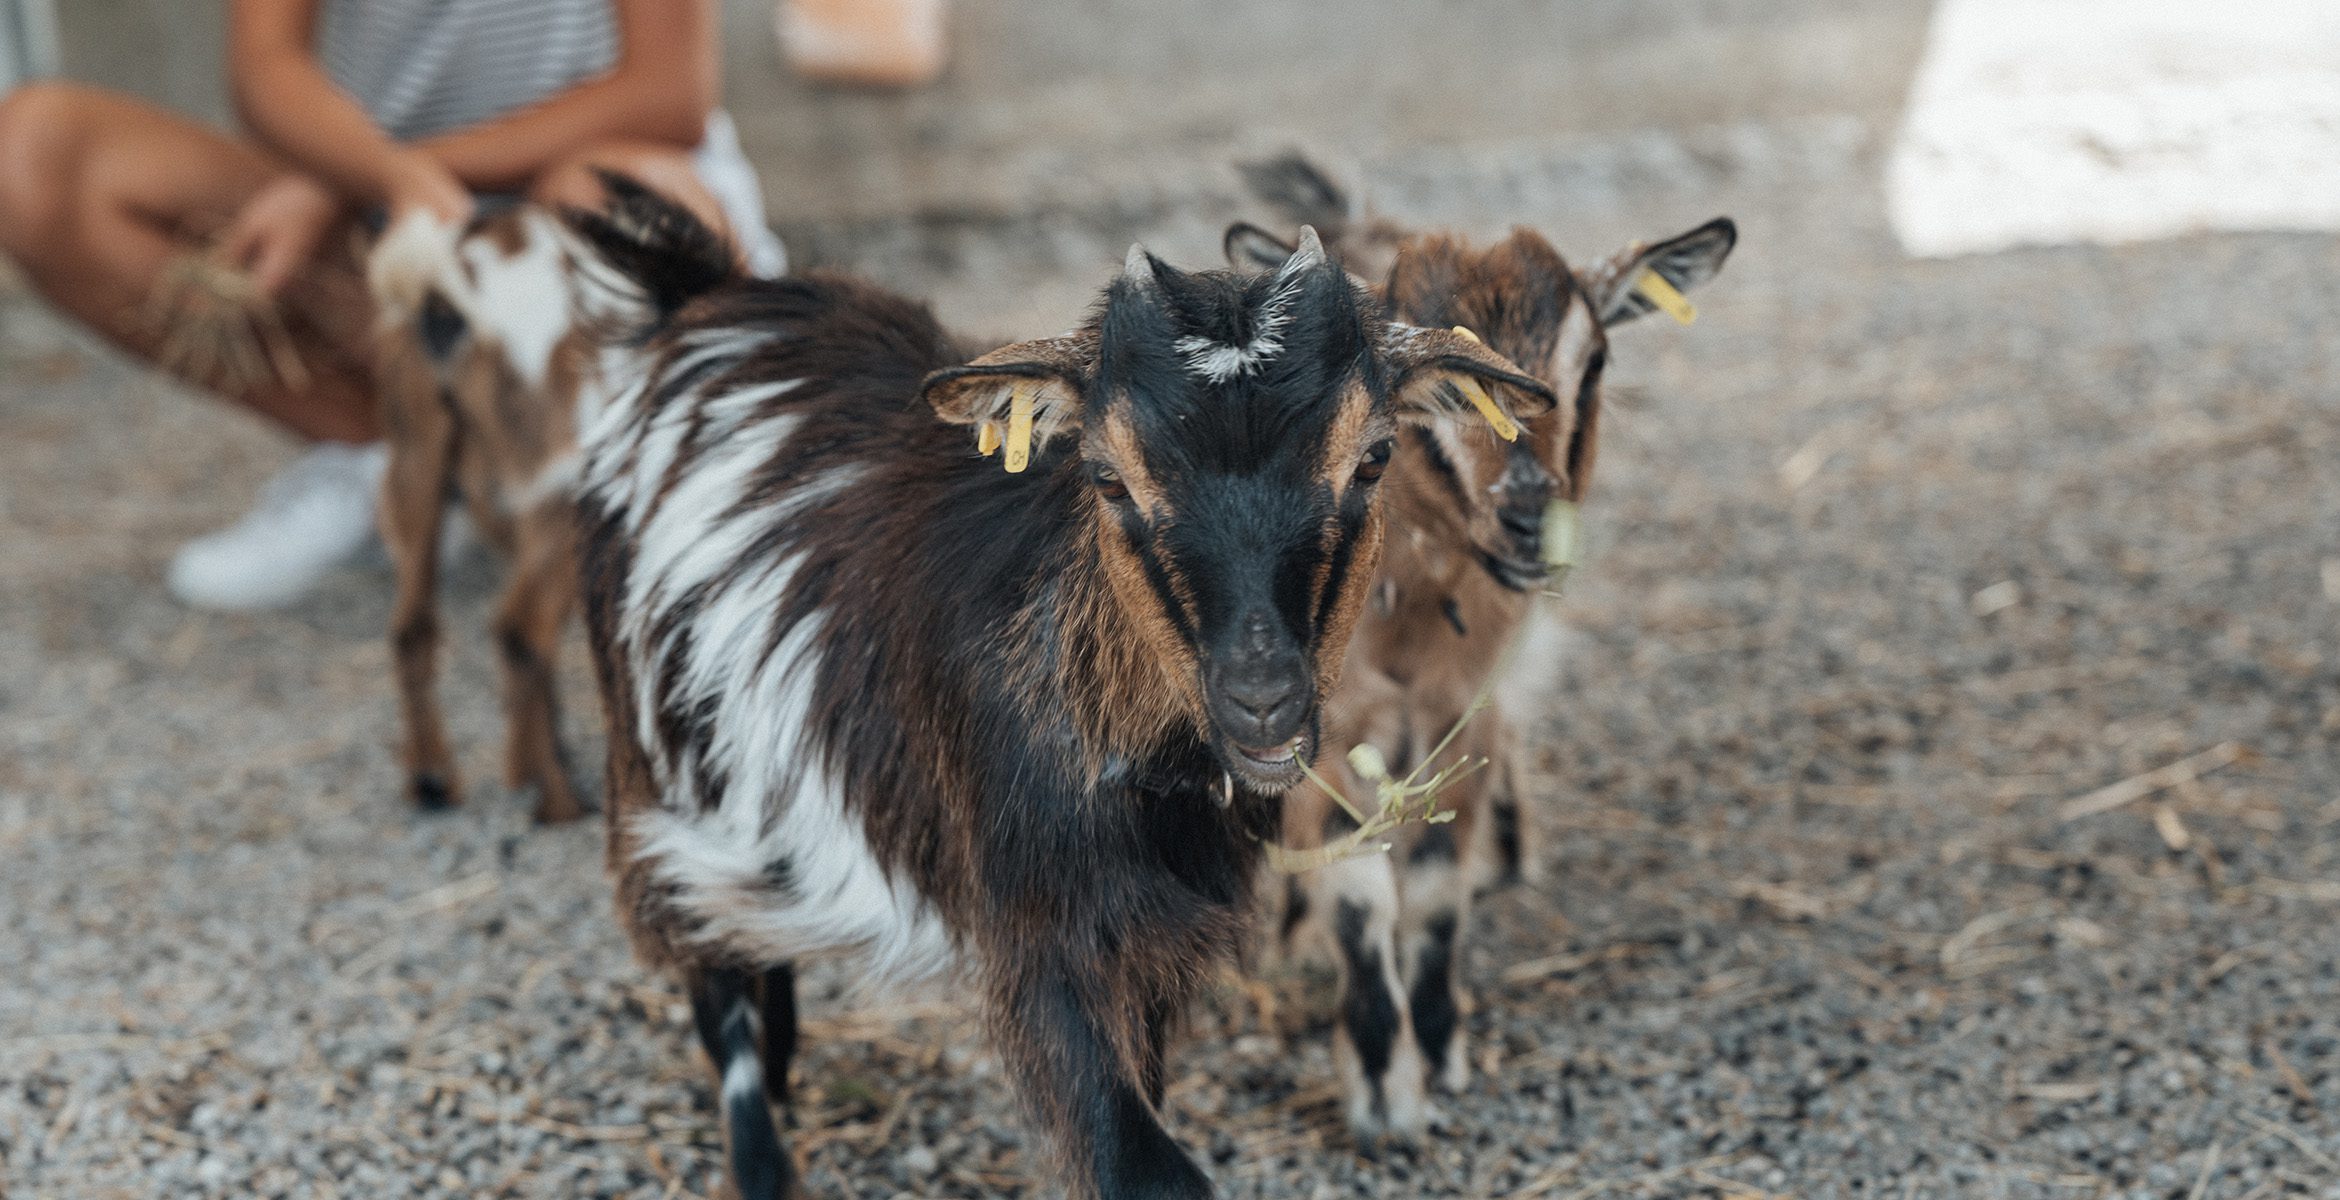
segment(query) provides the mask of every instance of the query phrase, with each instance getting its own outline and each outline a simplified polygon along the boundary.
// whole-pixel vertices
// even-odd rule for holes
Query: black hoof
[[[434,773],[422,773],[413,776],[410,788],[416,806],[426,811],[443,811],[455,807],[457,803],[448,779]]]

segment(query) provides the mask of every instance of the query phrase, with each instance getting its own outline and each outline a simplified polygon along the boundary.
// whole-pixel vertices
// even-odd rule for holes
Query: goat
[[[1286,935],[1309,913],[1328,923],[1344,993],[1334,1037],[1348,1125],[1362,1142],[1416,1139],[1426,1129],[1428,1088],[1460,1091],[1468,1081],[1460,965],[1473,895],[1500,880],[1537,875],[1536,823],[1520,810],[1526,771],[1517,737],[1551,668],[1552,638],[1534,600],[1544,581],[1543,522],[1549,500],[1581,501],[1593,466],[1608,329],[1655,308],[1637,287],[1645,270],[1684,291],[1714,276],[1736,242],[1735,225],[1723,218],[1654,244],[1630,246],[1578,273],[1538,233],[1522,228],[1488,249],[1352,213],[1350,200],[1322,172],[1295,156],[1247,169],[1253,188],[1287,216],[1322,227],[1337,259],[1375,272],[1393,313],[1406,321],[1478,330],[1492,347],[1571,398],[1509,445],[1459,426],[1412,429],[1385,481],[1391,540],[1325,722],[1328,740],[1373,744],[1402,776],[1485,695],[1495,701],[1460,730],[1448,761],[1485,758],[1490,769],[1460,778],[1440,799],[1458,815],[1451,823],[1409,827],[1397,834],[1392,855],[1345,859],[1311,872],[1288,901]],[[1314,845],[1340,832],[1349,818],[1320,791],[1308,786],[1286,797],[1285,844]],[[1238,263],[1281,260],[1290,248],[1257,227],[1240,223],[1227,231],[1227,254]],[[1353,796],[1373,791],[1344,760],[1325,763],[1330,780]]]
[[[403,760],[410,798],[427,810],[460,804],[458,777],[435,691],[439,631],[436,594],[443,520],[450,497],[461,495],[475,528],[511,565],[492,623],[505,688],[507,787],[536,789],[538,822],[571,821],[584,811],[560,739],[555,667],[558,644],[575,596],[573,487],[578,423],[587,418],[611,365],[592,327],[622,311],[624,295],[555,214],[524,204],[479,217],[460,230],[417,211],[390,227],[368,257],[368,278],[377,313],[375,380],[390,450],[379,519],[397,575],[390,635],[404,722]]]
[[[728,278],[720,245],[672,209],[637,192],[582,228],[663,312],[646,377],[588,431],[581,539],[587,619],[611,716],[608,819],[619,912],[641,958],[681,976],[720,1084],[731,1186],[752,1199],[790,1194],[794,1177],[772,1120],[796,1041],[793,963],[811,955],[839,955],[872,984],[952,972],[965,980],[1071,1195],[1099,1200],[1213,1195],[1209,1181],[1160,1126],[1168,1037],[1186,1002],[1238,945],[1280,793],[1297,782],[1381,548],[1378,488],[1398,424],[1477,420],[1454,394],[1457,380],[1489,385],[1525,418],[1552,406],[1551,390],[1468,338],[1393,322],[1327,258],[1312,232],[1273,273],[1180,272],[1137,248],[1081,327],[972,357],[921,305],[846,276],[818,272],[769,284]]]

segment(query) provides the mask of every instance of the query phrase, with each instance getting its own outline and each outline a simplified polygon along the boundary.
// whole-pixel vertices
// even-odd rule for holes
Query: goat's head
[[[1415,436],[1390,488],[1415,526],[1433,539],[1472,546],[1483,566],[1504,586],[1523,591],[1542,582],[1542,517],[1551,498],[1581,499],[1592,465],[1598,429],[1600,379],[1607,357],[1607,329],[1656,309],[1637,286],[1648,271],[1683,292],[1715,276],[1735,243],[1735,226],[1726,217],[1653,244],[1634,243],[1586,271],[1574,271],[1542,235],[1525,228],[1484,249],[1442,234],[1398,235],[1384,291],[1391,310],[1404,320],[1437,327],[1462,326],[1482,335],[1491,347],[1536,374],[1568,401],[1509,444],[1464,425],[1431,425]],[[1237,264],[1278,260],[1289,251],[1279,240],[1254,226],[1239,224],[1227,231],[1226,250]]]
[[[1005,433],[1011,464],[1028,436],[1039,473],[1063,477],[1102,565],[1112,602],[1125,612],[1230,771],[1256,791],[1279,791],[1298,782],[1302,758],[1313,755],[1317,710],[1331,686],[1381,550],[1379,482],[1401,423],[1431,427],[1482,420],[1458,394],[1458,382],[1484,388],[1523,422],[1552,408],[1550,388],[1468,337],[1390,321],[1377,301],[1328,260],[1313,232],[1304,229],[1298,249],[1266,273],[1178,272],[1138,248],[1085,327],[1062,337],[1013,345],[929,377],[926,394],[944,419],[976,428],[986,449]]]

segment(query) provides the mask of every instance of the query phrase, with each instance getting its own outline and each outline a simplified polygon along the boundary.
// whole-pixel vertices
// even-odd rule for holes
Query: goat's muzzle
[[[1548,573],[1542,556],[1544,510],[1558,490],[1559,480],[1523,443],[1511,451],[1502,477],[1492,486],[1494,509],[1501,535],[1497,546],[1480,547],[1480,563],[1500,585],[1515,591],[1534,590],[1542,585]]]
[[[1207,688],[1208,706],[1227,768],[1254,792],[1276,793],[1296,785],[1302,777],[1301,765],[1314,748],[1315,679],[1297,648],[1281,647],[1271,650],[1233,654],[1210,671]]]

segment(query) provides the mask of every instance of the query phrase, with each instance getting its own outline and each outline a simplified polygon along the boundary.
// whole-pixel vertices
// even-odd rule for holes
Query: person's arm
[[[231,9],[229,54],[232,93],[240,117],[265,145],[352,202],[382,206],[396,212],[421,205],[455,221],[469,211],[470,199],[452,174],[427,154],[396,142],[375,124],[359,104],[327,76],[312,47],[319,0],[234,0]]]
[[[505,116],[429,139],[418,145],[476,190],[518,191],[548,166],[595,142],[623,140],[665,143],[684,150],[698,145],[717,100],[719,80],[714,23],[718,18],[715,0],[614,0],[620,43],[618,59],[611,71]]]

